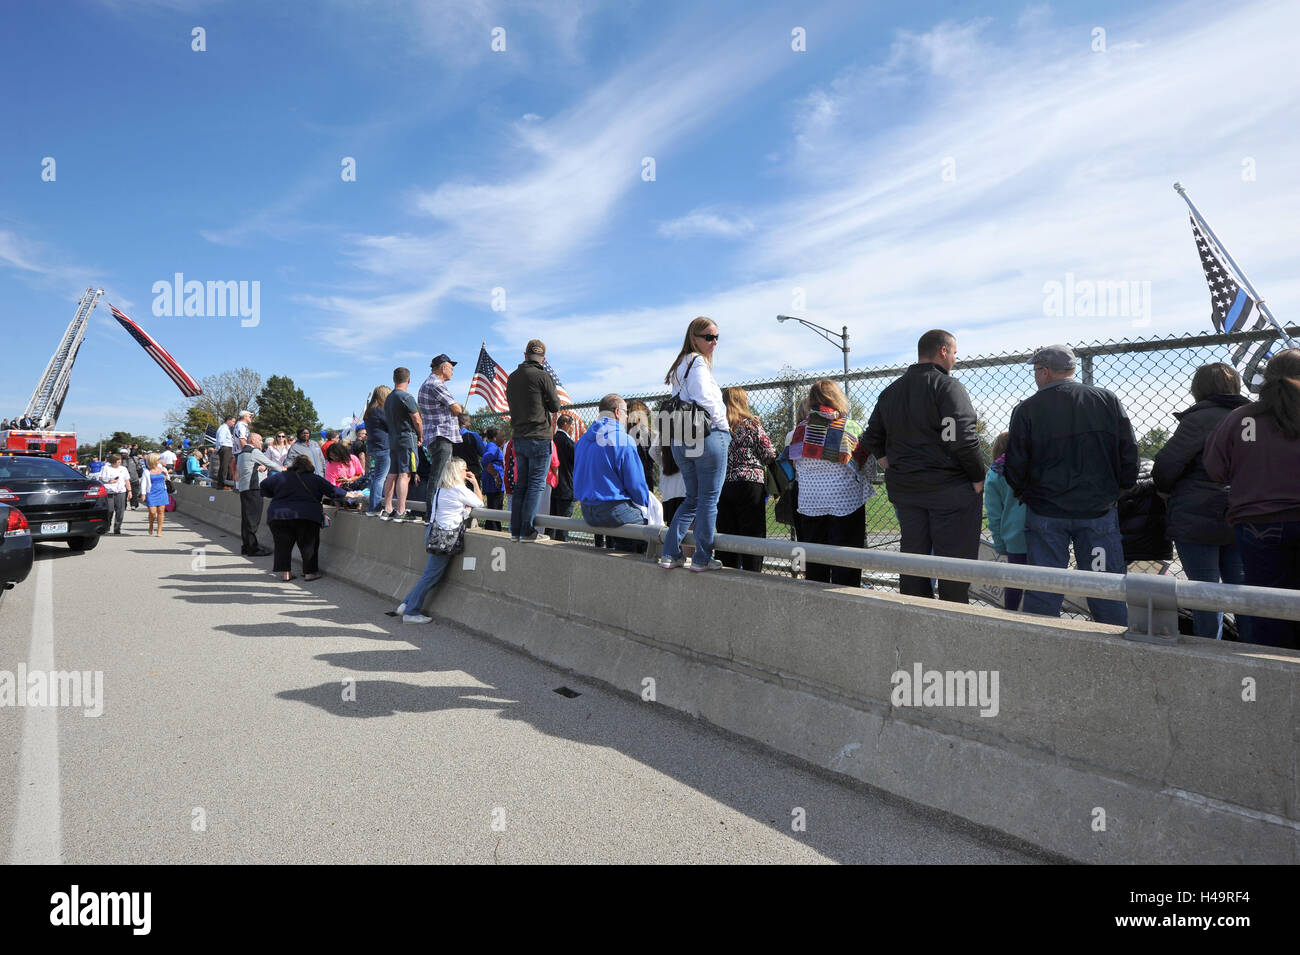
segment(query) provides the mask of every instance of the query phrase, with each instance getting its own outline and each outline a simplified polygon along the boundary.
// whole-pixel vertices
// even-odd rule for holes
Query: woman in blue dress
[[[168,503],[167,476],[160,463],[160,456],[156,451],[147,455],[147,469],[143,480],[147,480],[148,486],[145,492],[145,502],[148,509],[149,534],[154,534],[155,520],[157,525],[157,536],[161,536],[165,513],[165,507]]]

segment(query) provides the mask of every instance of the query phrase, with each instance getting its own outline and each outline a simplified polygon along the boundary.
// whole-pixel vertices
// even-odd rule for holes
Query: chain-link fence
[[[1079,361],[1078,380],[1114,391],[1127,408],[1143,457],[1153,457],[1168,439],[1177,424],[1173,414],[1191,405],[1189,389],[1194,370],[1207,362],[1230,362],[1239,345],[1276,336],[1274,331],[1099,342],[1073,347]],[[797,407],[815,381],[829,377],[840,383],[850,400],[852,417],[864,425],[882,390],[906,370],[906,365],[788,376],[731,383],[747,390],[751,410],[760,416],[773,445],[780,449],[796,423]],[[986,456],[995,438],[1008,427],[1013,408],[1035,390],[1030,351],[960,359],[953,375],[966,387],[978,416],[978,426]],[[898,520],[882,486],[866,506],[867,546],[898,549]],[[773,500],[768,501],[768,537],[789,539],[789,528],[773,517]],[[576,403],[572,409],[588,426],[597,414],[598,400]],[[623,396],[643,400],[653,409],[667,396],[666,392]],[[490,414],[478,414],[474,421],[481,426],[504,423]],[[770,572],[788,573],[790,569],[770,560],[765,568]],[[896,578],[872,581],[872,585],[890,589],[896,587]],[[1300,328],[1291,327],[1287,333],[1300,337]]]

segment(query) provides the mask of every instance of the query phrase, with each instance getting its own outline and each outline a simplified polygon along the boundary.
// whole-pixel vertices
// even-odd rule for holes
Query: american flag
[[[571,406],[573,401],[563,386],[549,361],[543,358],[542,366],[553,379],[560,402],[562,412],[567,411],[575,420],[575,440],[580,439],[587,427],[581,416]]]
[[[506,398],[507,372],[489,356],[482,345],[468,394],[472,396],[477,394],[485,400],[492,411],[499,413],[508,413],[508,404]]]
[[[1259,309],[1256,302],[1236,279],[1216,244],[1202,232],[1194,218],[1189,215],[1195,240],[1211,294],[1213,324],[1220,333],[1229,333],[1266,330],[1274,326]],[[1250,391],[1256,392],[1263,381],[1262,371],[1279,339],[1275,336],[1255,341],[1246,341],[1235,346],[1231,355],[1232,364],[1238,371]]]
[[[562,407],[573,403],[567,392],[564,388],[553,368],[544,357],[542,361],[542,366],[553,379],[560,402]]]
[[[174,358],[153,339],[137,324],[118,309],[110,304],[110,308],[114,317],[159,365],[180,389],[183,395],[188,398],[196,397],[203,393],[199,384],[176,362]]]

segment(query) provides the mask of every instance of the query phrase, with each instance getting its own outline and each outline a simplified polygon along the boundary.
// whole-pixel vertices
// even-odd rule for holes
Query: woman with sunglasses
[[[719,338],[717,325],[707,317],[697,317],[689,324],[682,348],[665,378],[674,396],[695,404],[709,416],[709,434],[701,440],[697,438],[690,443],[672,445],[672,454],[686,485],[685,499],[674,515],[668,529],[659,565],[666,569],[684,566],[680,543],[693,522],[696,546],[690,565],[692,571],[718,570],[724,565],[712,556],[718,501],[725,477],[731,436],[726,407],[713,374],[713,355]]]

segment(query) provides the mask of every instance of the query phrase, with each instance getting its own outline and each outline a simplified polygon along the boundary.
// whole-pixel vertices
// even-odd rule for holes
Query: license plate
[[[68,522],[51,522],[40,524],[40,530],[41,534],[59,534],[66,533],[68,529]]]

